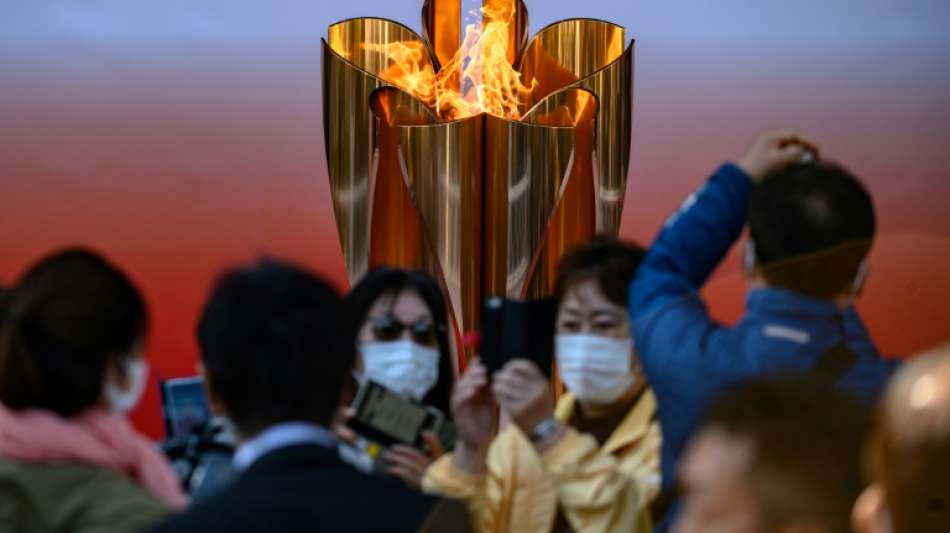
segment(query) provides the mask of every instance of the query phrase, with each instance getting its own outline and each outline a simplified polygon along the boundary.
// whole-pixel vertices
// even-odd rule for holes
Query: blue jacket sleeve
[[[680,210],[669,219],[647,253],[630,288],[629,307],[636,348],[651,386],[657,398],[663,435],[663,485],[668,488],[675,479],[675,463],[701,415],[702,406],[724,378],[730,376],[719,365],[730,365],[729,358],[714,357],[714,354],[741,352],[741,346],[735,346],[727,330],[712,321],[698,291],[738,237],[745,225],[752,182],[744,172],[734,165],[724,165],[711,178],[704,187],[686,200]]]
[[[666,223],[648,251],[631,287],[629,307],[633,320],[651,313],[668,303],[700,289],[741,233],[747,219],[748,203],[753,184],[750,178],[736,165],[726,164],[719,168],[702,188],[687,199],[679,210]]]

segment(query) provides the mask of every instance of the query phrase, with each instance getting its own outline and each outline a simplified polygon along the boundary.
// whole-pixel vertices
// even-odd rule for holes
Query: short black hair
[[[69,248],[52,253],[33,265],[4,296],[0,325],[0,402],[13,409],[33,408],[46,409],[68,418],[97,404],[101,399],[107,365],[127,356],[144,334],[147,326],[147,312],[141,294],[125,274],[94,251],[80,248]]]
[[[255,435],[272,424],[288,421],[308,421],[328,426],[339,404],[342,385],[353,365],[355,349],[351,322],[344,311],[339,295],[329,284],[291,264],[265,259],[254,264],[226,272],[219,278],[201,315],[197,330],[202,359],[209,384],[240,433],[246,437]]]
[[[427,404],[438,408],[448,415],[450,411],[450,399],[454,378],[454,373],[448,333],[448,312],[443,293],[434,279],[426,272],[384,267],[369,272],[355,285],[345,299],[345,303],[358,331],[366,321],[370,308],[381,297],[387,295],[396,295],[407,290],[414,292],[422,298],[432,315],[440,354],[439,363],[439,379],[423,400]]]
[[[569,251],[559,261],[555,283],[555,296],[559,302],[570,287],[578,283],[592,278],[597,280],[605,297],[613,303],[626,308],[628,304],[628,287],[645,255],[644,249],[637,244],[625,242],[607,236],[599,236]]]
[[[849,288],[858,272],[859,266],[870,250],[876,229],[876,218],[872,199],[866,188],[846,169],[835,164],[822,162],[817,164],[794,166],[769,176],[755,188],[751,196],[749,214],[750,236],[754,242],[757,261],[769,283],[812,297],[830,299]]]
[[[860,455],[862,443],[870,428],[870,409],[858,399],[829,386],[826,381],[808,377],[769,377],[746,381],[732,387],[712,403],[707,413],[705,427],[720,430],[731,437],[748,441],[754,450],[754,456],[745,476],[760,504],[761,517],[767,526],[777,527],[800,521],[808,521],[823,525],[831,533],[849,533],[852,504],[863,489]]]

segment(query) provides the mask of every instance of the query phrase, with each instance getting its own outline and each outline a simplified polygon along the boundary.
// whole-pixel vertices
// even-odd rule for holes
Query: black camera
[[[233,474],[231,464],[234,451],[237,445],[237,439],[227,419],[211,415],[204,392],[203,380],[199,377],[164,380],[160,385],[162,404],[167,436],[160,446],[172,465],[181,482],[183,489],[191,495],[193,500],[200,500],[227,482]]]

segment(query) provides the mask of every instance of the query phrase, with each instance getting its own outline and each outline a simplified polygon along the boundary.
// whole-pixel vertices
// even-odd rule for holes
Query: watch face
[[[545,439],[557,430],[559,423],[555,418],[550,418],[540,423],[532,430],[531,435],[532,441],[537,441]]]

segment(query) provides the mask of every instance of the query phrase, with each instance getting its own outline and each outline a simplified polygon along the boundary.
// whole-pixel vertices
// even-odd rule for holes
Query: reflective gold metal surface
[[[399,125],[421,125],[435,123],[438,119],[424,103],[395,87],[383,87],[373,92],[370,99],[376,126],[375,146],[369,180],[371,214],[368,270],[383,266],[411,269],[417,268],[426,261],[426,249],[422,223],[400,164],[399,137]]]
[[[482,291],[482,228],[484,212],[482,202],[484,114],[461,121],[423,126],[400,126],[400,146],[405,177],[411,188],[435,262],[424,262],[421,267],[437,275],[443,282],[446,289],[457,336],[465,332],[477,330]]]
[[[329,27],[328,42],[332,51],[353,65],[378,78],[394,64],[392,56],[381,52],[379,48],[395,43],[403,43],[409,46],[417,46],[426,51],[426,43],[420,36],[406,26],[390,20],[375,18],[358,18],[342,21]],[[432,66],[431,60],[427,53],[422,59],[424,65]]]
[[[572,86],[585,88],[598,96],[600,107],[598,114],[596,137],[597,195],[597,229],[599,233],[614,235],[618,233],[626,186],[631,135],[633,42],[624,50],[624,29],[612,23],[589,19],[573,19],[555,23],[540,31],[530,42],[523,56],[520,70],[525,79],[535,78],[540,82],[534,96],[535,101],[562,87]]]
[[[459,49],[462,37],[462,0],[426,0],[423,5],[422,16],[424,37],[429,45],[430,50],[434,53],[435,59],[440,66],[448,63]]]
[[[603,21],[579,19],[552,24],[527,43],[527,8],[519,1],[507,56],[519,69],[525,82],[536,78],[538,86],[521,105],[520,122],[484,114],[445,123],[425,103],[381,79],[392,79],[392,55],[378,52],[396,42],[414,49],[427,45],[421,67],[436,70],[455,55],[463,37],[461,0],[426,0],[422,10],[425,39],[393,21],[372,18],[348,20],[332,26],[324,50],[324,107],[327,156],[333,199],[348,272],[354,282],[369,269],[382,265],[425,269],[434,275],[447,295],[457,341],[464,332],[478,331],[481,302],[486,295],[503,295],[514,298],[539,297],[552,294],[557,262],[569,248],[599,233],[617,234],[624,195],[630,138],[633,43],[625,51],[623,28]]]
[[[460,47],[465,31],[462,18],[467,14],[463,13],[462,0],[425,0],[422,10],[423,33],[426,40],[434,54],[436,61],[439,66],[448,64]],[[528,40],[528,11],[523,0],[516,0],[514,19],[514,30],[509,34],[508,59],[514,66],[519,62],[520,54]]]
[[[525,122],[553,126],[570,126],[574,132],[572,159],[567,179],[561,188],[557,205],[550,216],[543,241],[537,249],[532,262],[531,274],[521,296],[527,298],[539,298],[553,294],[558,261],[571,248],[589,240],[596,235],[594,144],[594,131],[599,101],[593,93],[580,88],[568,88],[555,92],[536,105],[524,118]]]
[[[370,235],[370,188],[369,179],[371,159],[375,149],[375,127],[370,112],[370,96],[373,91],[388,84],[377,76],[392,65],[385,55],[368,49],[366,45],[381,45],[406,41],[423,42],[416,34],[400,24],[383,19],[363,18],[344,21],[330,26],[328,40],[323,42],[323,86],[324,132],[331,193],[340,239],[349,280],[354,283],[364,275],[369,265]]]
[[[521,298],[523,294],[548,224],[571,168],[574,140],[574,128],[570,126],[544,126],[486,116],[485,170],[485,212],[491,215],[486,219],[484,241],[485,255],[484,294]]]

